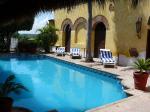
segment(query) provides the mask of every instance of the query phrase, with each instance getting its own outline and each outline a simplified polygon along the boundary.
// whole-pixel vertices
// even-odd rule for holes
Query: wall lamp
[[[142,23],[142,17],[139,17],[137,21],[136,22],[136,30],[137,36],[140,40],[141,37],[141,33]]]

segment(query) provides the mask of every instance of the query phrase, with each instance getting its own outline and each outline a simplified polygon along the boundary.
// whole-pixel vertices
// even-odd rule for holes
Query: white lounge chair
[[[74,59],[80,59],[81,58],[80,49],[78,48],[71,48],[70,50],[70,54],[73,60]]]
[[[59,56],[64,56],[65,54],[65,47],[58,47],[56,50],[56,55]]]
[[[116,63],[112,56],[112,52],[108,49],[100,49],[100,57],[101,61],[105,67],[107,65],[111,65],[115,66]]]

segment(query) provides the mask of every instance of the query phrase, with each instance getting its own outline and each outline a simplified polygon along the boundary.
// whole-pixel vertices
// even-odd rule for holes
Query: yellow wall
[[[123,0],[121,0],[117,2],[115,6],[115,14],[114,18],[115,26],[114,25],[116,35],[113,39],[115,43],[117,46],[119,52],[127,54],[127,51],[128,49],[133,47],[138,49],[139,52],[144,51],[146,50],[147,32],[147,23],[149,15],[150,5],[150,1],[148,0],[146,0],[139,4],[137,8],[135,9],[132,8],[128,1],[124,2]],[[142,30],[141,39],[137,39],[139,38],[136,36],[136,26],[135,24],[138,18],[138,17],[142,17]],[[129,5],[124,5],[127,4]]]
[[[141,3],[138,5],[136,9],[133,9],[130,4],[129,1],[125,0],[118,0],[114,5],[114,11],[109,11],[109,6],[110,2],[106,3],[106,5],[103,10],[103,8],[98,6],[98,4],[94,3],[93,4],[93,18],[98,15],[102,15],[106,17],[109,25],[109,29],[106,30],[106,43],[105,47],[110,49],[113,53],[113,55],[117,55],[118,53],[128,55],[128,50],[133,47],[138,49],[139,52],[144,51],[146,50],[147,30],[147,22],[150,15],[149,16],[150,6],[150,2],[149,0],[145,0]],[[55,24],[58,29],[61,29],[62,22],[67,18],[70,18],[73,24],[74,24],[76,20],[80,17],[83,17],[87,19],[87,3],[83,5],[78,6],[69,12],[68,13],[66,9],[56,10],[55,13]],[[80,39],[77,39],[81,42],[75,43],[76,32],[73,29],[71,36],[71,47],[85,47],[86,45],[86,30],[82,28],[81,29],[76,36],[81,37]],[[142,30],[141,39],[138,39],[136,35],[136,27],[135,23],[136,23],[138,17],[142,17]],[[62,45],[62,39],[63,35],[61,30],[57,33],[59,34],[59,39],[58,44]],[[92,44],[94,44],[94,32],[92,32],[92,41],[93,39]],[[92,49],[94,49],[93,46]]]

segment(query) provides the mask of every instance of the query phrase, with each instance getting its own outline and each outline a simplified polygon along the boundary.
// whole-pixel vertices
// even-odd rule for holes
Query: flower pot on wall
[[[145,91],[146,89],[147,80],[149,75],[147,72],[136,72],[132,73],[134,74],[134,79],[135,89],[141,90]]]
[[[13,99],[9,97],[0,97],[0,112],[11,112],[13,101]]]

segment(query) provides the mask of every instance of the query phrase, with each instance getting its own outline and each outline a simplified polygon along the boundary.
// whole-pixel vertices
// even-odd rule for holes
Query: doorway
[[[70,48],[71,38],[71,28],[69,24],[68,24],[65,29],[65,52],[70,52]]]
[[[99,49],[104,49],[105,47],[105,43],[106,33],[106,29],[105,25],[101,22],[97,24],[95,28],[95,35],[94,48],[94,57],[97,58],[99,57]]]
[[[148,29],[147,40],[146,55],[146,59],[150,58],[150,29]]]

